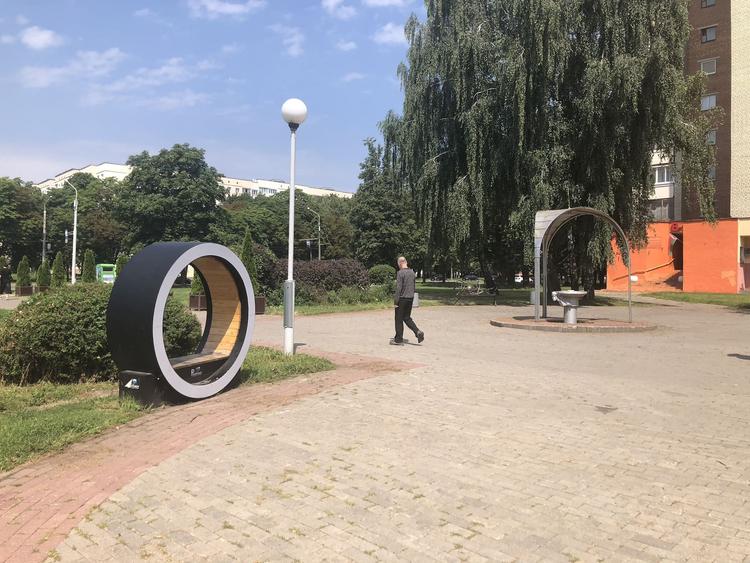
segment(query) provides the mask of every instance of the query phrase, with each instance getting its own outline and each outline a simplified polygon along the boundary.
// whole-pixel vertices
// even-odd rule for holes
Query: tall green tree
[[[90,174],[78,173],[69,178],[68,182],[76,188],[78,193],[78,246],[89,248],[105,262],[112,262],[121,248],[126,231],[125,227],[115,216],[115,210],[123,184],[113,178],[99,179]],[[49,190],[47,208],[48,213],[47,240],[53,251],[62,250],[66,261],[70,258],[73,227],[73,204],[76,192],[67,184],[63,188]],[[65,235],[68,230],[68,241],[66,246]]]
[[[82,266],[81,282],[92,283],[96,281],[96,261],[94,253],[91,249],[87,249],[84,254],[83,267]]]
[[[241,253],[240,257],[248,273],[254,288],[258,292],[258,283],[257,266],[256,264],[252,237],[249,229],[246,229],[242,244]]]
[[[205,151],[186,144],[176,144],[170,149],[163,149],[158,154],[152,155],[145,151],[128,159],[127,163],[134,168],[124,181],[117,208],[119,219],[128,227],[127,242],[131,247],[137,244],[148,244],[159,241],[182,240],[208,240],[212,224],[219,220],[224,212],[219,205],[225,198],[225,191],[219,182],[220,174],[205,162]]]
[[[53,262],[52,270],[51,287],[61,287],[65,284],[66,280],[66,274],[64,265],[62,252],[58,251]]]
[[[354,256],[369,267],[378,264],[394,264],[399,254],[405,254],[413,264],[422,261],[424,253],[422,234],[416,223],[410,198],[399,190],[389,170],[384,167],[383,148],[378,146],[373,139],[367,139],[365,143],[367,150],[367,156],[360,166],[360,186],[353,199],[350,219],[354,230],[353,237]]]
[[[23,255],[38,256],[41,250],[43,203],[41,191],[30,184],[17,178],[0,177],[0,254],[9,256],[13,266],[17,265]]]
[[[404,92],[403,114],[388,114],[381,125],[385,140],[385,161],[413,196],[420,221],[427,228],[430,247],[444,252],[463,247],[477,255],[485,270],[512,270],[530,262],[534,212],[541,209],[590,206],[612,214],[636,244],[644,242],[649,219],[648,202],[652,192],[651,155],[656,146],[670,153],[680,152],[688,165],[681,170],[684,189],[692,194],[704,217],[713,218],[713,192],[707,169],[714,157],[704,138],[716,116],[698,111],[702,79],[683,75],[684,50],[689,30],[686,0],[568,0],[430,0],[424,23],[412,17],[405,28],[410,47],[406,62],[398,68]],[[594,224],[578,226],[572,249],[594,263],[603,264],[610,252],[608,228]]]

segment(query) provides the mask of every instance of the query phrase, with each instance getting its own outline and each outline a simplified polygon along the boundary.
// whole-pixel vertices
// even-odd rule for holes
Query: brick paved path
[[[316,348],[419,362],[425,367],[354,382],[258,415],[213,434],[141,474],[102,503],[58,547],[53,557],[64,560],[288,560],[653,561],[750,561],[750,410],[750,316],[715,308],[683,305],[638,307],[635,317],[664,327],[651,333],[603,335],[547,334],[490,327],[489,320],[498,315],[528,314],[527,308],[471,307],[419,309],[414,316],[428,335],[424,346],[388,347],[386,341],[392,329],[388,312],[299,319],[297,338]],[[277,319],[263,319],[256,330],[265,338],[281,338]],[[625,308],[600,308],[581,312],[623,318]]]
[[[43,560],[49,551],[62,541],[91,509],[146,470],[200,440],[260,412],[279,408],[302,397],[321,392],[326,389],[398,369],[393,363],[329,352],[321,353],[339,366],[335,371],[296,378],[271,385],[248,386],[228,392],[210,400],[159,410],[120,429],[110,431],[97,438],[75,445],[58,455],[53,455],[4,474],[0,473],[0,561],[12,560],[25,562]]]

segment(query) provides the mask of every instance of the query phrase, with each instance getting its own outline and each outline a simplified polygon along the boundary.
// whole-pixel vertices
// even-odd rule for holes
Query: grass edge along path
[[[152,411],[131,400],[118,401],[116,382],[70,384],[41,383],[27,386],[0,385],[0,473],[50,452],[59,451],[70,445],[135,419]],[[239,374],[239,385],[272,382],[300,375],[334,369],[334,364],[327,359],[304,354],[286,356],[280,352],[266,347],[252,347]]]
[[[640,296],[686,303],[717,305],[739,310],[750,312],[750,294],[704,293],[664,292],[646,292]]]

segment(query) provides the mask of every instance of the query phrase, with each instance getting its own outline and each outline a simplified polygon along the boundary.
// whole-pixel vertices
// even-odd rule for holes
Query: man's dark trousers
[[[419,334],[419,329],[411,317],[413,302],[413,298],[399,298],[398,307],[395,308],[395,327],[396,333],[394,341],[403,341],[404,322],[415,335]]]

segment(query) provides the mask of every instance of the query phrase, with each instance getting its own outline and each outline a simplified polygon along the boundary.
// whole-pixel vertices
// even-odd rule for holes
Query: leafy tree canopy
[[[713,188],[707,173],[714,156],[704,137],[717,118],[698,109],[703,79],[683,75],[684,50],[689,30],[686,0],[568,0],[428,0],[426,21],[411,18],[406,27],[409,49],[406,62],[398,69],[404,92],[403,115],[389,114],[381,124],[385,140],[384,160],[413,197],[420,220],[428,230],[430,248],[443,252],[468,245],[475,250],[486,269],[516,267],[530,263],[533,214],[539,209],[590,206],[612,214],[637,245],[645,240],[649,197],[652,193],[651,156],[656,147],[671,154],[680,151],[687,166],[681,169],[683,184],[705,217],[713,217]],[[603,263],[609,252],[609,230],[590,224],[576,247],[594,262]]]
[[[158,154],[152,155],[145,151],[129,158],[126,163],[134,167],[123,183],[118,206],[118,217],[128,228],[128,242],[131,247],[139,243],[144,245],[159,241],[182,240],[209,240],[212,224],[219,221],[223,211],[219,204],[225,200],[225,192],[219,181],[220,174],[205,162],[205,151],[186,144],[176,144],[170,149],[163,149]]]

